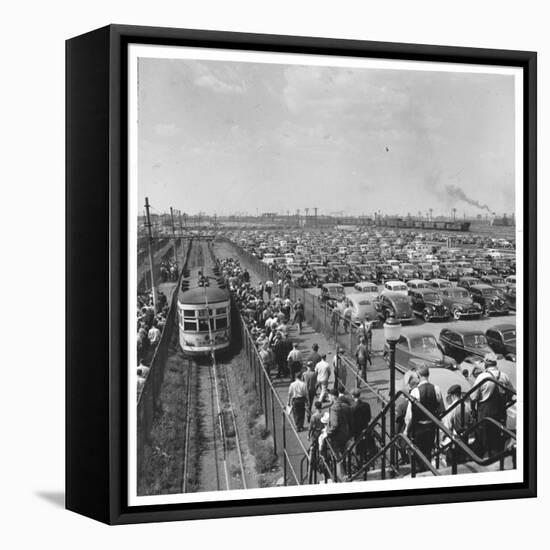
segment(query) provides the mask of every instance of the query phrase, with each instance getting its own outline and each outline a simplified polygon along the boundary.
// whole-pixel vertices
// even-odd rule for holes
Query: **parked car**
[[[464,288],[467,290],[469,290],[471,286],[478,284],[481,282],[479,278],[470,276],[463,276],[465,277],[460,277],[457,283],[457,286]]]
[[[423,289],[432,289],[433,291],[433,288],[429,281],[427,281],[423,279],[412,279],[406,282],[407,286],[412,290],[425,288]]]
[[[395,279],[395,272],[390,264],[376,264],[376,279],[378,283],[383,283],[387,280]]]
[[[443,395],[447,395],[447,391],[453,384],[459,384],[463,392],[467,392],[472,386],[457,367],[456,361],[443,353],[434,335],[428,332],[423,332],[409,335],[402,335],[396,345],[395,354],[396,369],[404,373],[412,368],[416,368],[421,365],[428,365],[430,369],[430,381],[441,389]],[[384,350],[384,356],[387,362],[389,359],[389,347],[386,343]]]
[[[416,289],[414,290],[409,290],[409,294],[412,308],[414,313],[422,317],[424,321],[429,322],[434,319],[443,320],[447,321],[450,316],[450,311],[448,307],[444,305],[441,295],[433,289]]]
[[[443,353],[455,359],[456,363],[460,363],[470,356],[475,356],[484,358],[487,353],[493,353],[482,330],[445,328],[440,331],[439,340]]]
[[[367,318],[370,320],[375,320],[378,316],[378,312],[375,305],[378,303],[378,298],[377,294],[372,293],[356,293],[347,295],[347,299],[348,305],[350,305],[352,309],[352,322],[362,322]]]
[[[374,283],[367,281],[362,281],[354,284],[354,291],[361,293],[368,293],[377,296],[379,295],[379,291],[378,286]]]
[[[334,308],[335,303],[342,302],[345,298],[345,292],[344,288],[341,284],[335,283],[325,283],[321,285],[321,292],[319,296],[320,302]]]
[[[507,285],[504,278],[498,275],[488,275],[481,277],[481,283],[483,283],[493,287],[502,292],[507,290]]]
[[[388,281],[384,284],[384,288],[383,292],[399,293],[405,296],[408,296],[408,292],[409,290],[407,285],[401,281],[397,280]]]
[[[446,288],[451,288],[452,284],[446,279],[439,278],[435,278],[428,281],[428,282],[432,287],[433,288],[439,291],[441,291]]]
[[[482,307],[474,301],[466,289],[459,287],[449,287],[442,289],[441,294],[444,305],[448,308],[452,316],[457,320],[467,317],[481,318],[482,314]]]
[[[420,360],[432,367],[440,367],[456,369],[457,365],[455,360],[445,355],[435,337],[432,333],[426,331],[413,334],[402,335],[396,345],[395,361],[397,366],[406,371],[412,367],[411,360]],[[386,342],[384,349],[384,358],[388,361],[389,351],[389,347]]]
[[[470,291],[471,295],[474,302],[480,305],[484,315],[489,316],[493,314],[509,314],[509,309],[503,298],[495,288],[485,284],[479,284],[471,286]]]
[[[453,262],[441,262],[439,270],[440,276],[449,280],[454,281],[458,280],[458,270],[456,264]]]
[[[498,324],[486,330],[485,335],[488,343],[495,353],[502,355],[509,360],[514,361],[516,360],[516,326],[509,323],[505,323],[501,324]]]
[[[393,292],[385,291],[380,297],[375,307],[380,318],[384,320],[393,317],[402,322],[413,322],[415,317],[408,297],[398,292]]]

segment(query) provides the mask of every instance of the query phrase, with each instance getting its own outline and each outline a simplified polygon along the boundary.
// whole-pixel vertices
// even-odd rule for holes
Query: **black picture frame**
[[[69,40],[66,44],[66,378],[66,508],[109,524],[117,524],[332,510],[533,497],[536,493],[537,416],[536,411],[536,312],[537,88],[537,54],[532,52],[237,33],[184,29],[110,25]],[[380,58],[521,67],[524,71],[524,270],[525,274],[524,437],[525,482],[504,485],[389,491],[362,493],[132,507],[126,505],[127,400],[126,353],[127,263],[127,171],[126,167],[127,87],[127,47],[130,43]]]

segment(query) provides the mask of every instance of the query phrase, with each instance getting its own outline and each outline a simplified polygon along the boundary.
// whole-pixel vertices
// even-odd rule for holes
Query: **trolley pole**
[[[170,205],[170,213],[172,230],[173,240],[173,247],[174,259],[176,266],[176,272],[179,274],[177,255],[176,235],[174,221],[173,209]]]
[[[150,217],[150,207],[148,198],[147,196],[145,200],[146,218],[146,224],[148,231],[148,250],[150,266],[151,284],[152,288],[153,304],[154,309],[156,314],[157,310],[157,297],[154,273],[153,251],[152,246],[153,246],[152,227]]]

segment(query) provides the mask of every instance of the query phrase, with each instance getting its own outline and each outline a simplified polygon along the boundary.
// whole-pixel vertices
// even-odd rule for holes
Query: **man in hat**
[[[471,401],[477,406],[477,418],[478,422],[485,418],[490,418],[505,426],[507,417],[506,406],[507,402],[514,392],[514,388],[509,377],[498,369],[496,355],[492,353],[486,355],[484,359],[485,369],[476,379],[474,385],[475,389],[470,396]],[[505,442],[498,427],[489,421],[480,423],[476,436],[476,443],[479,454],[490,456],[503,450]]]
[[[346,445],[351,435],[352,417],[351,408],[345,400],[343,395],[339,394],[338,390],[332,388],[329,393],[331,404],[329,411],[329,422],[327,428],[327,438],[330,442],[332,448],[338,463],[338,475],[340,479],[344,479],[346,474],[343,462],[343,454],[346,448]]]
[[[321,389],[320,399],[322,403],[327,395],[328,389],[328,384],[331,373],[331,369],[329,364],[326,360],[326,354],[323,353],[321,356],[321,361],[319,361],[315,367],[315,369],[317,376],[317,382]]]
[[[429,416],[409,402],[407,409],[405,421],[406,423],[406,433],[410,435],[420,452],[430,461],[435,441],[436,427]],[[441,391],[439,387],[429,382],[429,367],[425,365],[418,368],[419,383],[410,393],[428,412],[437,417],[445,408]],[[426,469],[423,464],[417,461],[418,470]]]

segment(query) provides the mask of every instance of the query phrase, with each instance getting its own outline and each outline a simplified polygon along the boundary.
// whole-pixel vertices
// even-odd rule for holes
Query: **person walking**
[[[428,416],[416,406],[409,402],[407,409],[405,421],[406,425],[405,431],[412,439],[422,454],[430,461],[435,441],[436,427]],[[445,408],[440,388],[429,382],[429,376],[430,372],[428,366],[422,366],[418,370],[419,383],[410,393],[426,410],[434,416],[438,416]],[[426,469],[424,465],[417,462],[418,470],[421,471]]]
[[[329,420],[327,428],[327,438],[334,452],[334,457],[337,462],[337,468],[339,480],[344,480],[346,476],[345,468],[343,463],[344,453],[348,441],[350,437],[352,420],[351,417],[351,408],[340,395],[336,389],[331,389],[329,393],[331,401],[331,405],[329,411]]]
[[[291,380],[294,380],[297,372],[301,372],[302,366],[302,358],[301,353],[298,348],[298,345],[295,341],[292,345],[292,349],[289,353],[287,357],[287,364],[290,374]]]
[[[328,384],[331,373],[331,369],[329,364],[326,360],[326,354],[321,354],[321,361],[319,361],[315,367],[315,371],[317,375],[317,380],[321,391],[319,399],[322,403],[326,399],[328,391]]]
[[[331,315],[331,324],[333,332],[336,335],[338,332],[339,325],[340,319],[340,314],[337,306],[335,304],[334,306]]]
[[[268,303],[271,299],[271,296],[274,284],[270,279],[269,279],[265,281],[264,286],[264,290],[267,295],[268,299]]]
[[[304,320],[304,305],[299,298],[294,307],[294,318],[293,323],[298,326],[298,334],[302,334],[302,324]]]
[[[343,324],[345,333],[349,333],[351,326],[352,317],[353,311],[353,307],[352,309],[351,304],[348,300],[344,309],[343,314]]]
[[[473,425],[470,403],[466,400],[463,405],[456,406],[441,419],[446,428],[455,436],[467,444],[468,442],[468,435],[463,436],[464,432]],[[462,387],[458,384],[454,384],[447,389],[447,404],[451,407],[462,398]],[[454,462],[458,463],[463,462],[467,459],[467,455],[458,447],[453,450],[451,447],[446,454],[446,459],[448,466]],[[441,444],[446,445],[452,441],[445,435],[441,440]]]
[[[280,333],[276,333],[279,335],[277,341],[274,346],[274,351],[277,363],[278,369],[277,378],[286,376],[287,372],[287,359],[289,354],[292,349],[292,345],[289,340],[285,336]]]
[[[307,397],[307,390],[306,385],[303,381],[301,372],[296,372],[295,379],[289,386],[288,401],[288,406],[291,408],[295,425],[298,432],[304,431],[305,410]]]
[[[320,360],[321,362],[321,356],[319,353],[319,347],[317,343],[312,344],[312,350],[307,358],[307,362],[311,361],[314,367],[315,369],[315,367]]]
[[[317,374],[314,367],[313,363],[309,360],[307,363],[307,370],[303,375],[303,379],[306,385],[307,391],[307,408],[306,412],[309,419],[310,418],[313,404],[316,396],[317,386]]]
[[[357,368],[362,378],[366,383],[367,379],[367,364],[369,353],[366,343],[364,338],[361,338],[356,348],[355,353],[356,362]],[[361,381],[359,377],[357,377],[357,382],[356,384],[358,388],[361,386]]]
[[[473,386],[481,385],[471,393],[470,398],[477,408],[477,418],[478,422],[486,418],[490,418],[505,426],[507,415],[506,409],[507,397],[514,389],[509,377],[497,368],[497,356],[491,353],[484,357],[485,371],[478,375]],[[480,423],[476,436],[476,444],[482,457],[497,454],[503,450],[505,442],[498,427],[489,421]],[[501,383],[505,387],[499,386],[495,382]]]

